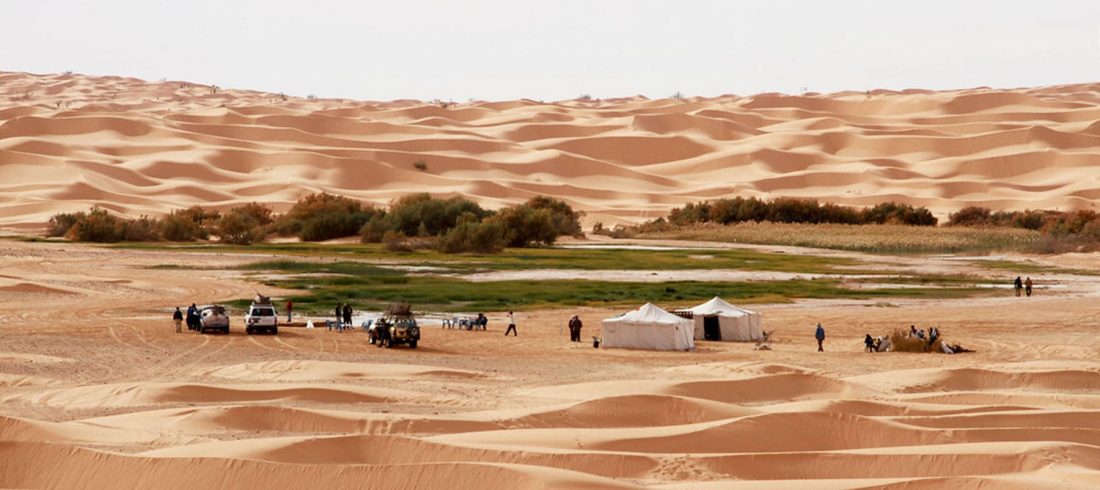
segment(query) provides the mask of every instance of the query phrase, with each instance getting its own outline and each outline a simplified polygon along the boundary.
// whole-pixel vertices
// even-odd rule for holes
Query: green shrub
[[[381,243],[384,235],[387,230],[386,216],[386,212],[378,212],[360,229],[360,239],[361,243]]]
[[[298,200],[295,204],[279,221],[273,228],[280,233],[297,235],[302,241],[319,241],[356,235],[377,211],[373,208],[364,208],[360,202],[346,197],[333,195],[322,192],[308,195]]]
[[[549,211],[551,221],[555,231],[558,236],[569,236],[580,237],[584,235],[580,224],[580,218],[584,213],[575,211],[564,201],[542,196],[537,196],[528,200],[525,204],[527,207],[538,210],[543,209]]]
[[[440,236],[436,244],[438,250],[445,253],[463,253],[467,252],[480,253],[498,253],[506,246],[507,238],[504,228],[497,219],[489,219],[481,222],[477,221],[477,217],[470,212],[460,217],[458,224],[448,232]]]

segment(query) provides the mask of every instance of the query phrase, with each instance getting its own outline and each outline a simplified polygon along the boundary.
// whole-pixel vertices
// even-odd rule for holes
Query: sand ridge
[[[770,94],[651,100],[641,96],[603,100],[472,102],[450,105],[405,100],[389,102],[299,98],[246,90],[223,89],[176,81],[148,82],[131,78],[0,73],[0,228],[37,228],[55,213],[79,211],[96,204],[130,216],[159,214],[193,204],[224,207],[256,200],[283,209],[303,194],[323,190],[381,204],[409,192],[463,195],[495,208],[540,194],[561,198],[589,214],[585,221],[632,222],[665,214],[669,208],[692,201],[733,195],[809,197],[851,205],[868,205],[891,199],[928,207],[941,216],[970,203],[1000,209],[1091,207],[1100,194],[1095,148],[1100,144],[1100,99],[1093,84],[1002,90],[980,88],[950,91],[878,91],[796,95]]]

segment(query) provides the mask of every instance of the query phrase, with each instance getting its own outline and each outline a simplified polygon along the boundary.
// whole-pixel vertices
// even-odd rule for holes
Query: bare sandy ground
[[[594,309],[522,312],[518,337],[503,337],[501,314],[493,312],[488,333],[426,328],[420,349],[381,349],[368,345],[364,334],[286,328],[277,336],[244,336],[238,314],[228,337],[173,333],[169,307],[249,296],[253,285],[219,271],[150,270],[152,264],[229,265],[248,257],[102,250],[86,246],[0,242],[0,487],[105,488],[694,488],[1096,488],[1100,483],[1100,349],[1097,289],[1081,283],[1055,295],[950,301],[906,300],[887,308],[853,300],[760,306],[767,329],[778,330],[775,351],[759,352],[744,344],[704,342],[690,353],[601,350],[567,341],[563,323],[575,312],[585,321],[585,338],[598,334],[598,320],[616,312]],[[862,354],[862,336],[913,323],[939,326],[947,339],[979,350],[971,355]],[[815,352],[811,326],[820,320],[829,331],[825,354]],[[1055,259],[1077,267],[1096,267],[1096,256],[1078,255]]]
[[[218,89],[179,81],[147,82],[130,78],[0,73],[0,228],[39,226],[55,213],[84,210],[95,203],[129,216],[152,215],[195,204],[217,207],[255,201],[271,203],[282,209],[305,193],[324,190],[381,204],[412,191],[464,195],[494,208],[539,194],[562,198],[588,213],[587,222],[630,222],[664,215],[670,207],[693,201],[732,195],[811,197],[851,205],[869,205],[891,199],[929,207],[941,217],[967,204],[1014,209],[1089,207],[1100,195],[1095,149],[1100,143],[1100,89],[1089,84],[1010,90],[882,91],[791,96],[776,94],[652,100],[641,97],[604,100],[468,102],[450,106],[414,101],[312,100],[246,90]]]

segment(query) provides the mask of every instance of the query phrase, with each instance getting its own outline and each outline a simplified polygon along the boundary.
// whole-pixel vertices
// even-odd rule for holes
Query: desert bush
[[[272,208],[255,203],[251,203],[243,206],[235,207],[222,214],[215,224],[221,242],[242,245],[249,245],[263,240],[267,233],[267,226],[273,222]]]
[[[122,240],[130,242],[143,242],[160,241],[160,236],[158,226],[158,221],[148,216],[143,215],[136,219],[124,221],[123,226],[123,233]]]
[[[386,213],[380,211],[372,216],[372,218],[360,229],[360,239],[361,243],[381,243],[384,235],[387,230],[386,226]]]
[[[47,237],[64,237],[74,225],[79,221],[85,218],[85,213],[79,212],[77,213],[61,213],[53,215],[48,222],[46,234]]]
[[[993,223],[990,209],[976,206],[968,206],[950,214],[947,224],[949,226],[974,226],[987,225]]]
[[[465,252],[482,253],[493,253],[500,252],[506,244],[507,236],[499,220],[491,219],[479,222],[474,214],[468,213],[460,217],[458,224],[439,238],[436,244],[438,250],[445,253],[461,253]]]
[[[165,240],[177,242],[186,242],[209,238],[209,230],[204,226],[216,218],[216,215],[209,213],[200,207],[194,206],[186,209],[173,211],[158,220],[158,230],[160,237]]]
[[[378,210],[370,207],[364,208],[361,202],[342,196],[333,195],[322,192],[308,195],[301,198],[292,207],[273,227],[276,233],[294,235],[304,241],[319,241],[356,235]]]
[[[891,202],[878,204],[868,209],[864,210],[862,224],[898,224],[916,226],[935,226],[938,221],[929,210],[923,207],[918,208],[907,204]]]
[[[399,232],[408,236],[436,236],[456,226],[459,217],[467,213],[472,213],[480,220],[491,214],[472,201],[459,197],[453,197],[445,200],[433,198],[429,193],[418,193],[404,196],[392,202],[386,217],[386,228],[391,231]]]
[[[736,198],[690,203],[670,211],[667,221],[674,226],[684,226],[710,222],[728,224],[747,222],[810,223],[863,224],[867,223],[921,225],[935,225],[937,220],[926,208],[897,203],[883,203],[864,210],[829,203],[822,205],[814,199],[778,198],[768,202],[753,198]]]
[[[582,237],[583,233],[580,223],[580,219],[584,213],[574,210],[564,201],[543,196],[537,196],[528,200],[524,205],[530,208],[537,210],[543,209],[549,211],[551,222],[555,231],[558,236],[567,236]]]
[[[557,230],[550,211],[546,209],[536,209],[523,205],[515,205],[503,209],[496,215],[486,220],[498,223],[508,245],[514,247],[525,247],[533,245],[552,245],[558,236]]]
[[[125,235],[125,225],[124,221],[110,214],[104,208],[94,207],[87,213],[83,215],[83,219],[79,219],[69,230],[66,236],[74,241],[108,243],[122,241]]]

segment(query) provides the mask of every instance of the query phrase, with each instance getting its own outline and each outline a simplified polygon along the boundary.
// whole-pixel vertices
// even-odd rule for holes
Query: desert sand
[[[602,100],[463,102],[454,105],[416,101],[382,102],[291,97],[253,91],[217,88],[179,81],[148,82],[131,78],[0,73],[0,228],[37,228],[55,213],[79,211],[97,204],[128,216],[155,215],[193,204],[221,207],[252,201],[271,203],[281,210],[306,193],[324,190],[380,204],[410,192],[468,196],[493,209],[537,195],[557,196],[589,214],[585,222],[623,223],[658,217],[687,202],[732,195],[806,197],[859,206],[891,200],[926,206],[941,217],[969,203],[1000,209],[1091,207],[1100,195],[1100,166],[1094,152],[1100,141],[1100,86],[1087,84],[1008,90],[982,88],[936,92],[920,90],[791,95],[776,94],[652,100],[641,96]]]
[[[618,311],[591,309],[520,312],[518,337],[503,337],[502,314],[490,313],[489,332],[446,331],[429,323],[419,349],[378,349],[361,333],[285,327],[277,336],[245,336],[236,314],[230,335],[176,334],[169,320],[172,306],[251,296],[254,285],[217,269],[264,257],[102,249],[81,244],[0,242],[0,488],[469,488],[492,489],[591,488],[1095,488],[1100,485],[1100,345],[1095,307],[1100,288],[1084,280],[1028,298],[1005,296],[962,300],[900,300],[887,307],[864,301],[815,301],[757,306],[778,338],[773,351],[754,351],[749,344],[701,342],[694,353],[605,350],[568,342],[563,323],[575,312],[586,322],[584,338],[599,334],[598,321]],[[911,323],[940,326],[945,338],[978,350],[967,355],[861,353],[864,332],[879,333]],[[1100,259],[1084,254],[1047,259],[1067,267],[1096,268]],[[820,320],[829,329],[825,353],[816,353],[811,326]],[[149,269],[164,263],[191,264],[200,270]]]

